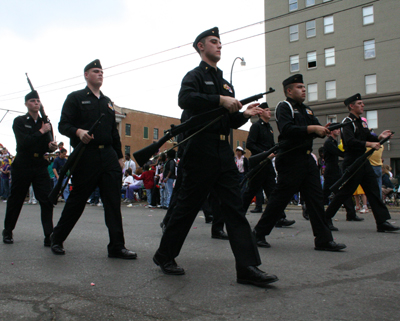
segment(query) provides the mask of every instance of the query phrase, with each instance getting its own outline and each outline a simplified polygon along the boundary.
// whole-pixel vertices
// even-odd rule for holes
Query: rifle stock
[[[73,151],[68,158],[61,170],[59,176],[57,183],[54,187],[49,195],[49,198],[52,204],[56,205],[59,197],[63,192],[65,188],[62,185],[64,178],[69,170],[75,168],[81,156],[87,145],[82,142],[80,142]],[[105,114],[101,114],[97,120],[88,131],[88,135],[92,135],[94,131],[100,123],[101,120],[104,115]],[[68,178],[72,175],[71,170]]]
[[[343,187],[355,174],[368,159],[368,157],[372,155],[375,150],[376,149],[370,149],[369,151],[365,153],[354,161],[354,162],[351,166],[347,167],[342,177],[334,184],[330,187],[331,193],[332,191],[336,195],[338,191],[343,188]],[[393,131],[392,134],[378,142],[382,145],[389,140],[394,133]]]

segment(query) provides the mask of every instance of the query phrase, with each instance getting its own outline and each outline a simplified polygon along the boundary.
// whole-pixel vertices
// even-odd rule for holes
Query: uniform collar
[[[258,121],[261,125],[266,126],[268,127],[269,123],[268,121],[268,123],[263,120],[260,118]]]
[[[31,115],[30,116],[29,112],[25,114],[24,117],[27,121],[28,120],[35,121]],[[41,115],[40,117],[40,113],[39,112],[38,117],[36,121],[42,120]]]
[[[349,117],[353,120],[360,120],[361,122],[361,117],[362,116],[358,117],[352,113],[349,113]]]
[[[223,73],[222,70],[217,67],[217,69],[215,69],[215,68],[204,61],[201,61],[200,65],[199,65],[202,70],[206,73],[214,71],[219,75],[222,77]]]
[[[87,85],[85,88],[85,91],[87,96],[91,94],[97,98],[97,96],[95,96],[91,90]],[[104,95],[100,90],[100,97],[104,97]]]
[[[286,97],[286,100],[293,106],[304,106],[304,104],[297,101],[289,97]]]

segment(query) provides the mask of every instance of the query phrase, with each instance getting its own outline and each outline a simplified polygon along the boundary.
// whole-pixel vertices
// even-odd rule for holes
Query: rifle
[[[73,173],[82,155],[86,148],[87,144],[80,142],[74,149],[68,158],[61,170],[59,176],[57,183],[54,187],[49,195],[49,198],[52,204],[56,205],[59,197],[63,192],[67,184],[69,179]],[[88,135],[92,135],[95,130],[98,126],[104,114],[102,113],[100,116],[88,131]],[[62,185],[65,176],[69,170],[69,174],[67,179],[66,184]]]
[[[178,125],[171,125],[171,127],[159,141],[152,144],[133,153],[133,156],[141,168],[164,144],[167,141],[181,133],[185,132],[195,127],[204,126],[194,133],[171,148],[169,150],[173,149],[204,130],[208,127],[222,118],[227,112],[227,108],[222,107],[203,113],[199,115],[193,116],[184,122]],[[261,98],[265,95],[276,91],[271,86],[267,92],[251,96],[240,101],[241,105],[245,105]],[[154,155],[153,159],[158,158],[162,153]]]
[[[373,153],[376,149],[371,149],[355,160],[351,166],[347,167],[342,177],[334,184],[330,187],[330,190],[335,194],[341,190],[345,185],[358,171],[364,164]],[[391,138],[394,133],[393,131],[392,134],[387,137],[378,142],[382,145]]]
[[[49,123],[51,127],[51,130],[48,134],[51,142],[54,138],[53,128],[48,117],[45,113],[42,103],[40,101],[40,107],[39,111],[44,123]],[[30,87],[31,91],[34,91],[34,88],[27,74],[28,73],[25,73],[27,78],[28,83]]]
[[[272,153],[278,152],[278,149],[288,144],[286,141],[275,144],[272,148],[267,151],[254,155],[249,158],[249,164],[252,169],[246,174],[241,183],[241,187],[243,185],[246,179],[250,180],[267,164],[269,160],[268,156]],[[328,129],[331,131],[342,128],[346,125],[353,123],[355,120],[349,122],[341,123],[334,125],[328,126]],[[280,155],[298,148],[302,147],[304,145],[297,145],[292,148],[284,152],[280,153]],[[315,136],[313,139],[317,138],[319,136]]]

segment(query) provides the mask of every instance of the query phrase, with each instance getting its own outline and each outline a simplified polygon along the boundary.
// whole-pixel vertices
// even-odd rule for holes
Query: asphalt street
[[[267,239],[273,247],[259,250],[263,263],[261,269],[278,276],[280,280],[266,289],[236,283],[234,259],[228,241],[211,239],[211,225],[205,223],[202,211],[197,217],[177,261],[187,271],[185,276],[166,276],[152,261],[152,257],[158,246],[161,235],[159,224],[166,211],[161,209],[148,209],[139,203],[130,208],[122,206],[126,243],[126,247],[138,253],[138,260],[111,259],[107,257],[108,234],[105,226],[103,208],[88,206],[64,245],[66,256],[57,256],[43,246],[43,234],[40,219],[40,209],[38,205],[24,205],[14,233],[14,245],[0,244],[0,320],[364,320],[399,320],[400,288],[400,233],[377,233],[372,214],[363,215],[365,222],[346,222],[343,210],[336,215],[334,223],[340,230],[334,233],[335,241],[347,244],[347,249],[339,253],[315,251],[310,223],[303,218],[299,207],[292,207],[287,210],[288,219],[296,219],[296,224],[289,228],[276,228]],[[64,204],[59,202],[54,211],[54,222],[57,223]],[[391,222],[400,225],[400,212],[393,209]],[[251,226],[255,225],[260,215],[248,213],[247,217]],[[6,203],[0,202],[0,219],[4,219]]]

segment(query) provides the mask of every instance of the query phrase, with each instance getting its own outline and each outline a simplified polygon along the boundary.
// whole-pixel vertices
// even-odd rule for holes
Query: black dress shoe
[[[339,231],[339,229],[333,225],[333,223],[331,219],[327,219],[327,223],[329,230],[334,231]]]
[[[270,275],[262,271],[255,266],[246,266],[248,267],[241,268],[237,268],[237,282],[241,284],[251,284],[260,287],[265,287],[269,284],[275,282],[279,280],[277,276],[273,275]]]
[[[5,228],[2,233],[3,238],[3,242],[6,244],[13,244],[13,236],[12,232],[8,231]]]
[[[295,224],[295,220],[288,220],[285,218],[283,218],[279,220],[278,221],[275,225],[275,227],[287,227],[292,225]]]
[[[315,250],[326,251],[339,251],[346,248],[346,246],[345,244],[337,243],[333,241],[331,241],[327,243],[322,245],[317,245],[315,246]]]
[[[220,239],[227,240],[229,239],[228,235],[222,230],[214,232],[212,232],[212,236],[211,237],[216,239]]]
[[[162,230],[162,233],[164,233],[166,229],[166,226],[163,221],[162,223],[161,221],[160,226]]]
[[[255,208],[254,210],[250,210],[251,213],[262,213],[262,208]]]
[[[45,236],[44,241],[44,246],[46,247],[50,247],[51,245],[51,243],[50,236]]]
[[[213,216],[207,216],[205,219],[205,223],[209,224],[213,222]]]
[[[361,218],[356,215],[355,217],[350,218],[346,218],[346,221],[363,221],[364,219],[365,218]]]
[[[54,237],[52,233],[50,236],[51,246],[51,250],[54,254],[59,255],[64,255],[65,253],[65,249],[64,251],[63,244],[61,243],[55,243],[54,241]]]
[[[134,252],[124,248],[118,251],[110,252],[108,253],[108,257],[112,258],[129,259],[135,259],[137,258],[137,254]]]
[[[174,259],[163,262],[159,255],[156,253],[153,258],[153,261],[158,267],[159,265],[161,269],[164,274],[171,275],[184,275],[185,273],[184,269],[177,265],[177,264]]]
[[[302,207],[302,216],[307,220],[309,220],[309,216],[307,212],[306,206],[303,204]]]
[[[379,224],[377,224],[377,231],[380,232],[391,232],[400,230],[400,227],[395,226],[390,223],[386,221],[386,222]]]
[[[256,239],[256,243],[258,247],[269,248],[272,246],[265,240],[265,236],[261,236],[257,235],[256,231],[254,230],[253,229],[253,234],[254,234]]]

